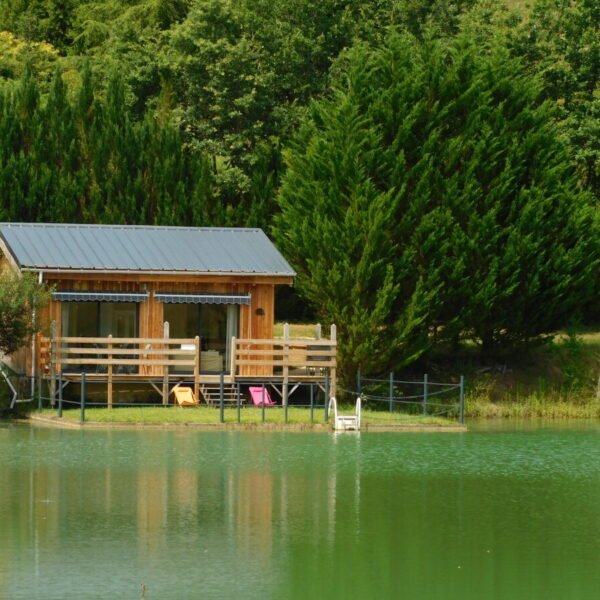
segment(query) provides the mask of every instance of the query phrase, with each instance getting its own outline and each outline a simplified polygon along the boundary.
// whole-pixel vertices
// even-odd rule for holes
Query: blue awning
[[[183,303],[206,304],[244,304],[249,305],[251,300],[251,294],[178,294],[156,293],[155,297],[159,302],[168,303]]]
[[[75,291],[59,292],[52,292],[52,296],[53,300],[65,302],[142,302],[148,299],[149,295],[148,292],[135,293],[131,292],[112,292],[90,291]]]

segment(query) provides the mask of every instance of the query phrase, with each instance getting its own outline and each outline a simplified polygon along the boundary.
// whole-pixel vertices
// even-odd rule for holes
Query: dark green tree
[[[299,286],[324,320],[339,323],[345,374],[347,378],[358,365],[366,370],[406,364],[438,340],[475,337],[487,350],[532,341],[563,324],[596,294],[599,251],[598,217],[590,197],[578,191],[571,162],[557,133],[552,106],[542,100],[540,82],[529,77],[505,47],[476,45],[463,35],[441,41],[425,34],[423,42],[409,35],[391,34],[380,49],[357,48],[350,54],[329,98],[315,103],[289,153],[279,201],[282,212],[276,223],[277,239],[299,273]]]

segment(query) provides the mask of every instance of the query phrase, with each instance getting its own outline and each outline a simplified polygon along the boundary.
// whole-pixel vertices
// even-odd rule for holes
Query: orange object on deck
[[[185,406],[198,405],[199,401],[195,397],[191,388],[187,387],[178,387],[173,390],[177,403],[181,406]]]

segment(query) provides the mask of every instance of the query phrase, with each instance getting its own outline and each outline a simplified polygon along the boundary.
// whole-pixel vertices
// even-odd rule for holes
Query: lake
[[[600,425],[587,423],[474,425],[469,433],[375,433],[351,434],[247,432],[212,432],[188,430],[64,430],[0,423],[0,599],[67,598],[235,598],[262,599],[347,598],[584,600],[600,598]]]

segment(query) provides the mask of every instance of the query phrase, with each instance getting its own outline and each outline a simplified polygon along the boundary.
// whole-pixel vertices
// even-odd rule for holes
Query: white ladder
[[[358,396],[355,407],[355,415],[344,415],[338,414],[336,398],[332,396],[329,403],[329,409],[330,415],[333,408],[334,420],[334,431],[360,431],[361,425],[361,396]]]

